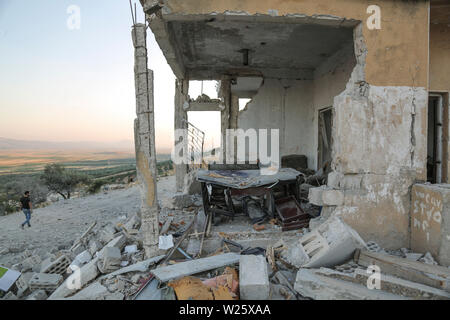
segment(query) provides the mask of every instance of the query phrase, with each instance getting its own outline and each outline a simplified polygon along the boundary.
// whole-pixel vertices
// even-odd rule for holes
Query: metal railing
[[[188,153],[190,157],[190,161],[189,170],[192,170],[196,168],[200,168],[203,163],[204,149],[205,133],[196,127],[191,123],[185,120],[183,120],[187,127],[187,134],[188,132],[187,141]]]

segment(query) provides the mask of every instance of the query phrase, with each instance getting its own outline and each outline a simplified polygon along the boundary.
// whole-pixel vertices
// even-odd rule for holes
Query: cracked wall
[[[365,69],[367,50],[360,26],[355,29],[355,53],[358,62],[345,91],[334,99],[333,154],[333,179],[329,179],[329,185],[344,192],[344,204],[335,208],[334,214],[339,215],[350,225],[357,230],[366,241],[374,240],[384,247],[388,248],[409,247],[410,229],[409,222],[411,187],[415,180],[426,180],[426,145],[428,93],[426,87],[398,86],[378,86],[367,83]]]

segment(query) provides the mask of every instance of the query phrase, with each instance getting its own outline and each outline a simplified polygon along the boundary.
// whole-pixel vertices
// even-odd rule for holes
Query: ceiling
[[[306,23],[292,23],[244,21],[219,21],[212,19],[208,21],[169,21],[169,29],[178,47],[178,51],[187,74],[192,79],[217,79],[224,75],[258,76],[286,78],[312,79],[314,69],[353,39],[353,27],[348,25],[344,26],[337,26]],[[245,64],[248,56],[248,65]]]

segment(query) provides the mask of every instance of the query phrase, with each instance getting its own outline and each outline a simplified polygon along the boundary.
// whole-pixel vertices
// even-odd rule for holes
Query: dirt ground
[[[20,254],[27,249],[42,256],[46,253],[68,248],[72,245],[74,240],[84,232],[95,220],[98,226],[102,226],[124,217],[129,217],[139,211],[140,203],[140,193],[137,185],[133,185],[128,188],[103,192],[85,197],[59,201],[44,208],[34,209],[32,216],[30,229],[26,226],[23,231],[19,226],[25,219],[24,214],[20,212],[0,217],[0,265],[8,267],[21,261]],[[158,199],[162,200],[173,196],[175,185],[175,176],[161,178],[158,184]]]

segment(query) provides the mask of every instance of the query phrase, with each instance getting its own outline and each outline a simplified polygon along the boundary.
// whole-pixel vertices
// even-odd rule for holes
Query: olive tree
[[[49,190],[55,192],[59,194],[65,199],[70,199],[71,195],[77,186],[82,183],[90,183],[90,178],[87,174],[74,170],[64,168],[61,164],[48,164],[45,168],[43,173],[40,177]]]

